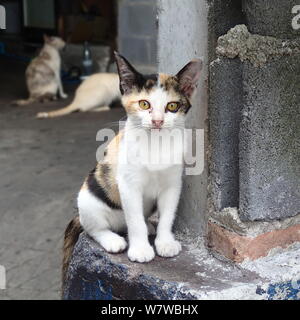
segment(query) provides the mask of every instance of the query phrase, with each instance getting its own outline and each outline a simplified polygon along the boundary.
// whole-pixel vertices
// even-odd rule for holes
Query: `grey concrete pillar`
[[[300,48],[300,31],[292,29],[292,8],[296,5],[295,1],[282,2],[249,0],[243,2],[244,18],[251,32],[259,35],[253,35],[247,31],[247,27],[236,27],[235,31],[220,39],[217,51],[220,55],[236,59],[220,57],[211,63],[210,72],[210,122],[211,154],[211,193],[214,210],[221,211],[227,207],[235,207],[239,209],[239,218],[245,221],[268,221],[295,216],[300,212],[300,196],[299,181],[300,177],[299,160],[299,114],[300,88],[299,84]]]
[[[158,68],[160,72],[175,74],[187,63],[198,56],[204,58],[204,66],[199,84],[198,91],[193,102],[193,106],[188,115],[187,120],[187,125],[191,128],[195,128],[206,129],[207,109],[207,88],[208,32],[207,20],[208,10],[207,4],[205,0],[158,0],[158,19],[159,23],[158,34]],[[207,218],[206,211],[207,185],[207,171],[206,167],[204,171],[201,175],[193,176],[185,176],[182,196],[178,212],[179,216],[178,224],[188,226],[199,233],[204,230]]]
[[[243,101],[242,62],[238,59],[219,58],[212,63],[210,67],[210,108],[209,112],[210,118],[210,143],[211,147],[210,168],[210,178],[211,182],[210,195],[215,209],[219,211],[228,207],[238,207],[239,203],[239,134],[240,118]]]
[[[300,212],[300,188],[299,184],[300,176],[299,161],[300,157],[299,140],[300,75],[300,50],[291,52],[291,56],[284,56],[271,60],[263,68],[257,68],[247,62],[244,66],[244,102],[240,133],[240,217],[244,220],[267,220],[282,219],[293,216]],[[286,39],[300,39],[300,31],[294,30],[292,26],[293,15],[292,8],[299,3],[294,0],[281,1],[269,0],[261,1],[255,0],[243,1],[243,6],[249,31],[261,35],[273,36],[284,43]]]
[[[217,0],[208,0],[209,8],[209,58],[210,62],[209,95],[209,115],[210,125],[209,129],[210,147],[210,184],[209,193],[210,205],[212,211],[220,211],[227,207],[238,207],[239,199],[239,138],[238,138],[240,119],[240,113],[242,108],[243,98],[242,73],[242,62],[238,59],[231,59],[218,57],[216,50],[218,38],[226,33],[237,24],[244,23],[245,18],[242,9],[242,0],[231,0],[227,1]]]
[[[136,68],[142,72],[149,73],[153,73],[157,71],[157,10],[156,0],[119,0],[118,15],[118,45],[120,53],[126,57]]]
[[[300,4],[298,0],[252,0],[243,0],[243,9],[245,13],[246,19],[246,23],[250,32],[262,35],[275,36],[273,37],[290,39],[299,37],[299,31],[292,29],[292,20],[295,15],[291,12],[293,7]]]
[[[263,68],[257,68],[247,62],[244,66],[244,94],[245,99],[243,108],[240,135],[240,217],[244,220],[265,220],[282,219],[296,215],[300,212],[300,168],[299,164],[300,154],[300,145],[299,141],[300,131],[300,116],[299,112],[300,102],[300,55],[296,56],[282,57],[269,63]]]

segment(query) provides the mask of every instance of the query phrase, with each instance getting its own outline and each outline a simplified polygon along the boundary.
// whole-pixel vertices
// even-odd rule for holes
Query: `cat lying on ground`
[[[85,180],[78,195],[78,205],[79,215],[72,220],[66,229],[64,245],[64,263],[63,268],[65,277],[72,252],[81,231],[85,231],[108,252],[117,253],[125,250],[127,246],[126,239],[118,234],[127,232],[129,242],[128,257],[131,261],[143,263],[151,261],[155,256],[155,252],[148,239],[148,235],[155,231],[148,219],[157,208],[159,215],[159,220],[156,232],[155,245],[156,253],[163,257],[172,257],[178,255],[181,250],[181,244],[176,240],[172,231],[172,227],[181,191],[184,153],[185,148],[175,139],[169,149],[152,148],[152,137],[158,133],[166,140],[171,131],[175,129],[182,133],[185,129],[185,121],[186,115],[191,107],[191,98],[199,78],[202,65],[201,60],[194,60],[189,63],[174,76],[164,74],[148,75],[143,75],[136,71],[123,56],[115,53],[119,73],[122,102],[128,117],[124,128],[107,146],[102,159],[90,173]],[[158,162],[148,161],[153,153],[157,153]],[[175,157],[180,162],[165,161],[170,155]],[[128,160],[127,156],[142,155]],[[144,135],[147,139],[139,139]]]
[[[49,112],[41,112],[37,114],[37,118],[41,118],[56,117],[65,115],[77,111],[101,111],[109,109],[109,105],[116,100],[120,99],[121,95],[119,85],[119,78],[117,74],[109,73],[98,73],[89,77],[83,81],[81,85],[77,88],[74,99],[71,104],[64,108]]]
[[[37,57],[33,59],[27,68],[25,72],[27,88],[29,92],[29,98],[25,100],[17,100],[12,103],[21,106],[30,104],[38,101],[41,102],[57,99],[57,93],[58,91],[61,98],[67,98],[67,96],[64,92],[60,76],[61,62],[59,51],[65,47],[65,43],[60,37],[50,37],[46,35],[44,37],[44,45]]]

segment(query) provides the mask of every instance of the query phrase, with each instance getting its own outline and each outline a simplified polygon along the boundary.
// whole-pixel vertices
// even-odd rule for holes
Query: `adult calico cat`
[[[21,106],[30,104],[36,102],[42,102],[52,100],[56,100],[58,92],[61,98],[67,98],[67,96],[64,92],[60,76],[61,60],[59,52],[61,50],[65,47],[65,43],[60,37],[50,37],[44,34],[44,45],[38,56],[31,61],[27,68],[25,73],[27,88],[29,92],[29,98],[25,100],[17,100],[12,103]]]

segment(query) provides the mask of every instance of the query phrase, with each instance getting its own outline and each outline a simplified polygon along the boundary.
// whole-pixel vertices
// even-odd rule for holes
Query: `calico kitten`
[[[142,130],[149,138],[153,132],[165,135],[174,128],[184,131],[185,117],[191,106],[190,101],[200,75],[202,64],[201,60],[193,60],[174,76],[163,74],[145,76],[136,71],[124,57],[115,53],[120,79],[120,88],[122,95],[122,103],[128,115],[124,130],[119,133],[108,145],[103,159],[87,177],[78,195],[78,204],[79,216],[72,220],[66,231],[64,247],[65,251],[64,262],[64,271],[66,271],[72,250],[79,233],[82,228],[108,252],[115,253],[123,251],[127,246],[126,240],[117,233],[128,232],[129,241],[128,256],[130,260],[142,263],[150,261],[154,258],[155,252],[148,239],[148,234],[153,233],[154,228],[147,220],[157,208],[159,215],[155,244],[157,255],[164,257],[173,257],[181,251],[181,244],[174,238],[172,227],[181,191],[184,148],[178,145],[176,149],[180,154],[180,163],[162,162],[155,163],[139,161],[138,157],[132,161],[124,161],[128,154],[132,155],[141,152],[143,155],[153,151],[147,149],[143,141],[136,139]],[[159,156],[160,161],[164,156],[165,150]]]
[[[44,39],[44,45],[38,56],[32,60],[25,72],[27,86],[29,93],[29,98],[26,100],[18,100],[12,103],[19,105],[27,105],[37,101],[43,102],[56,99],[58,91],[61,98],[67,98],[67,96],[64,92],[60,76],[61,60],[59,52],[61,50],[65,47],[65,43],[60,37],[49,37],[45,34]]]
[[[119,86],[119,77],[117,74],[103,73],[98,73],[89,77],[83,81],[81,85],[77,88],[74,99],[70,105],[64,108],[60,109],[50,112],[41,112],[37,114],[38,119],[39,118],[56,117],[65,115],[77,111],[85,112],[86,111],[101,111],[109,109],[109,105],[116,100],[120,99],[121,97]]]

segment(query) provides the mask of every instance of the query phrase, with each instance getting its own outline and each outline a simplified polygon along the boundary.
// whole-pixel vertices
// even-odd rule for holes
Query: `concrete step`
[[[177,237],[183,241],[183,251],[176,257],[167,259],[156,256],[152,262],[145,264],[130,263],[125,253],[112,255],[103,251],[101,247],[86,234],[82,232],[75,247],[70,265],[63,295],[63,299],[70,300],[81,300],[85,299],[106,300],[116,299],[127,300],[158,300],[165,299],[169,300],[228,299],[238,300],[243,299],[300,299],[300,286],[297,282],[300,278],[300,271],[297,262],[300,257],[299,245],[287,250],[278,250],[277,254],[260,259],[254,262],[246,261],[242,264],[234,264],[230,262],[222,261],[212,256],[204,247],[202,239],[189,239],[180,233]]]

